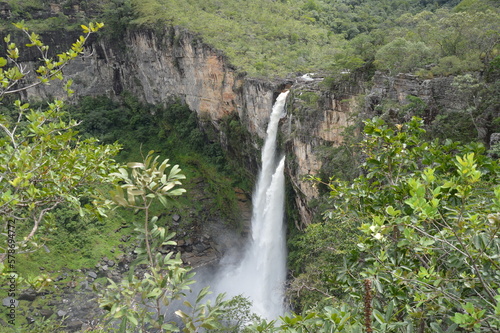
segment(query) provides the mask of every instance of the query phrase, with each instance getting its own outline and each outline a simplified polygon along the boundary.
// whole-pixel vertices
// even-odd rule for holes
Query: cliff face
[[[279,84],[266,81],[250,80],[239,74],[234,69],[220,52],[203,43],[195,36],[175,26],[160,32],[144,31],[129,32],[119,46],[101,41],[92,43],[85,56],[74,61],[64,70],[66,78],[74,79],[73,87],[78,95],[105,95],[113,97],[125,91],[130,92],[144,101],[150,103],[165,103],[177,99],[183,100],[192,110],[197,112],[200,119],[210,121],[216,128],[219,120],[230,114],[237,113],[251,132],[263,137],[265,133],[265,125],[271,109],[273,96]],[[61,93],[56,85],[38,87],[28,91],[28,97],[53,96],[57,97]]]
[[[143,101],[154,104],[168,103],[180,99],[198,114],[201,126],[218,136],[210,138],[220,141],[227,148],[237,152],[239,147],[227,147],[226,136],[220,129],[226,117],[238,118],[250,133],[252,149],[258,148],[259,139],[264,138],[266,127],[274,99],[284,86],[283,82],[247,78],[233,68],[221,52],[201,42],[199,38],[178,27],[171,27],[161,31],[140,30],[128,32],[121,42],[91,41],[84,57],[76,59],[64,69],[65,78],[73,80],[73,88],[76,92],[75,97],[104,95],[116,99],[124,90],[138,97]],[[28,90],[25,98],[62,97],[63,92],[56,81],[47,86],[41,86]],[[255,173],[258,156],[246,156],[242,159]],[[64,44],[70,45],[77,36],[65,36]],[[30,54],[28,60],[36,57]]]
[[[433,116],[443,109],[454,110],[464,109],[463,100],[458,96],[457,89],[452,86],[454,77],[440,77],[432,79],[423,79],[411,74],[399,74],[393,77],[384,75],[377,72],[373,79],[373,86],[369,92],[366,99],[366,112],[373,112],[375,108],[383,99],[389,99],[397,102],[402,105],[408,104],[408,96],[412,96],[419,97],[428,107],[430,112],[429,116]]]
[[[412,113],[404,113],[405,108],[411,101],[410,96],[416,97],[422,101],[425,106],[425,112],[421,116],[426,122],[430,122],[439,114],[467,109],[467,103],[453,85],[454,77],[440,77],[432,79],[423,79],[413,75],[405,74],[399,74],[393,77],[376,72],[370,83],[360,78],[352,77],[338,78],[332,89],[326,88],[322,78],[315,78],[305,81],[297,80],[292,89],[289,111],[287,122],[283,127],[287,153],[293,158],[288,164],[287,172],[296,194],[294,199],[301,218],[301,227],[310,223],[315,212],[310,209],[310,201],[319,195],[318,189],[314,186],[312,182],[303,180],[305,175],[318,175],[322,167],[322,163],[320,151],[325,148],[339,145],[343,139],[343,131],[345,127],[352,125],[355,119],[381,116],[381,105],[388,102],[392,103],[394,110],[389,109],[387,114],[382,116],[391,117],[390,113],[394,111],[399,114],[400,118],[407,120],[411,119]]]
[[[195,36],[179,28],[175,27],[159,31],[134,31],[128,33],[120,45],[98,41],[91,43],[86,55],[70,64],[64,71],[66,78],[74,79],[73,88],[79,96],[92,95],[104,95],[115,97],[124,91],[128,91],[149,103],[167,103],[175,99],[181,99],[198,115],[202,126],[209,128],[227,148],[237,152],[240,147],[227,147],[226,136],[222,127],[225,117],[236,117],[251,135],[249,144],[257,148],[263,138],[274,100],[280,91],[291,86],[287,109],[289,114],[281,123],[282,143],[287,156],[287,174],[296,194],[294,199],[300,215],[297,225],[302,226],[310,222],[313,212],[308,208],[310,200],[318,195],[317,189],[310,182],[302,180],[304,175],[317,174],[321,167],[321,161],[316,155],[318,147],[337,145],[342,142],[342,129],[350,124],[350,118],[356,112],[372,113],[383,98],[390,98],[404,104],[408,95],[417,96],[438,107],[453,100],[450,78],[431,81],[421,80],[411,76],[400,76],[393,78],[376,75],[371,89],[364,88],[360,80],[346,81],[333,90],[325,89],[322,78],[298,78],[292,81],[267,81],[248,78],[236,71],[220,52],[203,43]],[[57,97],[61,92],[56,83],[49,86],[41,86],[28,90],[27,97]],[[251,156],[257,162],[259,156]]]
[[[287,162],[287,173],[296,194],[294,198],[300,218],[299,228],[311,222],[314,213],[309,207],[310,200],[318,197],[318,190],[311,181],[304,180],[305,175],[317,175],[322,166],[321,160],[318,156],[317,152],[320,147],[337,145],[343,142],[342,132],[345,127],[350,125],[350,119],[355,112],[358,104],[356,96],[362,89],[357,85],[353,85],[341,91],[333,92],[325,88],[322,77],[314,77],[306,80],[300,78],[296,79],[293,86],[288,109],[288,117],[282,128],[285,144],[285,149],[289,158]]]

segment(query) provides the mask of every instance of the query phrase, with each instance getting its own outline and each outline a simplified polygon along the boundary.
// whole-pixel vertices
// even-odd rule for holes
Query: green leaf
[[[394,207],[390,206],[388,206],[387,208],[386,206],[386,211],[389,215],[394,216],[396,216],[400,214],[402,212],[399,210],[395,210]]]
[[[23,178],[21,177],[17,177],[13,180],[8,182],[13,186],[16,187],[23,181]]]
[[[176,189],[169,192],[169,194],[173,196],[177,196],[181,195],[186,192],[186,190],[181,188],[177,189]]]
[[[453,324],[451,325],[450,325],[446,331],[443,333],[454,333],[456,332],[456,328],[459,326],[457,324]]]
[[[383,315],[377,310],[375,308],[373,311],[373,314],[376,320],[381,324],[385,324],[386,322]]]
[[[120,186],[116,186],[114,191],[111,192],[113,200],[118,204],[125,207],[129,205],[127,201],[125,199],[124,193],[121,187]]]
[[[205,322],[201,325],[200,326],[200,327],[211,330],[213,330],[217,328],[218,327],[214,325],[207,322]]]
[[[126,316],[129,321],[135,326],[139,325],[138,324],[138,323],[137,319],[133,315],[128,312],[127,311],[127,315]]]
[[[394,309],[394,302],[392,301],[388,303],[387,309],[384,318],[385,322],[389,323],[393,315]]]
[[[125,332],[127,331],[127,327],[128,319],[125,317],[122,321],[120,325],[119,331],[121,332]]]
[[[157,197],[162,205],[165,207],[168,207],[168,203],[166,198],[164,196],[161,195],[157,196]]]
[[[196,303],[200,303],[204,297],[205,298],[209,293],[210,295],[209,287],[204,287],[199,293],[196,300]]]
[[[144,164],[139,162],[129,162],[128,164],[127,162],[127,167],[132,168],[130,169],[139,168],[144,168]]]
[[[178,310],[174,312],[176,313],[175,314],[179,317],[183,319],[188,318],[188,315],[184,312],[182,310]]]

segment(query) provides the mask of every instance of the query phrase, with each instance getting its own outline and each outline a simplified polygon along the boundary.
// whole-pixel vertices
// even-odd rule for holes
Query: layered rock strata
[[[130,92],[145,102],[156,104],[166,104],[179,98],[198,114],[201,126],[210,129],[227,149],[237,152],[242,147],[229,147],[222,126],[225,117],[234,116],[250,134],[248,144],[258,149],[265,135],[265,130],[274,100],[280,91],[291,86],[292,92],[289,97],[287,119],[282,121],[282,144],[286,152],[291,158],[287,159],[287,173],[296,193],[295,202],[301,218],[297,225],[307,225],[311,219],[312,212],[307,208],[310,200],[318,195],[316,188],[309,182],[303,180],[304,175],[315,174],[321,169],[321,162],[315,153],[319,146],[336,145],[342,142],[342,131],[356,112],[370,114],[383,99],[390,98],[404,104],[408,95],[420,97],[430,105],[434,105],[436,110],[444,105],[452,105],[454,98],[450,78],[424,80],[408,75],[388,77],[376,73],[371,89],[366,88],[362,80],[346,80],[333,90],[325,88],[322,77],[314,77],[274,80],[252,79],[237,71],[221,52],[202,42],[200,38],[178,27],[170,27],[163,30],[138,30],[128,32],[119,43],[100,40],[91,42],[84,57],[77,59],[64,69],[65,77],[73,80],[73,88],[79,96],[106,95],[115,99],[124,91]],[[26,97],[62,97],[63,92],[55,83],[27,90]],[[65,44],[70,44],[72,40],[68,37]],[[247,161],[249,157],[245,156],[241,159]],[[257,159],[258,153],[250,158]]]

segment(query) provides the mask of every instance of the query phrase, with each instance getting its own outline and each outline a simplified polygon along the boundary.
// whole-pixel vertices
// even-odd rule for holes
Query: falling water
[[[267,130],[267,134],[262,152],[262,166],[253,197],[252,230],[252,238],[241,261],[236,266],[224,269],[217,278],[217,291],[226,292],[229,296],[242,295],[249,298],[253,304],[253,312],[268,319],[275,319],[284,313],[284,285],[286,277],[286,255],[284,217],[284,156],[277,162],[276,155],[276,140],[279,120],[284,114],[284,107],[288,91],[279,95],[273,107]]]

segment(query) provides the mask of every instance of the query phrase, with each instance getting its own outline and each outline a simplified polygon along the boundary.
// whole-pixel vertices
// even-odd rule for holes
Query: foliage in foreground
[[[499,163],[485,155],[482,145],[473,144],[464,146],[450,141],[443,145],[422,140],[422,121],[414,117],[409,123],[390,127],[378,118],[366,122],[364,140],[360,143],[367,160],[363,165],[364,174],[351,183],[333,181],[330,185],[333,208],[326,213],[328,219],[340,224],[359,226],[361,234],[357,248],[346,257],[343,264],[333,266],[326,277],[342,288],[344,296],[338,299],[330,298],[328,306],[308,309],[302,315],[292,314],[271,322],[260,320],[246,326],[243,331],[252,332],[413,332],[497,331],[500,327],[500,295],[498,258],[500,254],[500,189],[498,185]],[[217,306],[186,317],[186,323],[196,320],[203,324],[205,314],[214,316],[207,329],[217,330],[218,321],[225,311]],[[198,326],[186,326],[185,332],[195,332]],[[327,223],[322,231],[327,235],[332,232]],[[328,246],[336,246],[334,237]]]
[[[7,234],[14,234],[17,238],[15,245],[10,242],[9,249],[18,251],[29,244],[37,246],[37,235],[40,229],[45,229],[45,233],[50,231],[51,214],[59,205],[68,204],[82,215],[88,212],[104,214],[103,208],[93,204],[95,198],[99,196],[96,185],[109,180],[109,171],[113,169],[115,164],[112,158],[119,150],[119,145],[98,145],[95,139],[81,140],[74,129],[78,124],[75,120],[66,121],[62,101],[55,100],[44,109],[31,109],[29,104],[16,99],[14,113],[5,112],[0,117],[0,212],[2,225],[6,228],[7,223],[15,224],[14,230],[2,230],[2,261],[7,250],[3,244],[7,244]],[[90,34],[100,29],[104,25],[91,23],[89,27],[82,26],[86,35],[79,38],[67,52],[60,53],[55,60],[48,57],[49,47],[42,42],[37,34],[31,33],[21,24],[16,25],[29,37],[30,43],[26,45],[39,50],[41,64],[36,68],[37,78],[28,77],[29,71],[17,61],[20,55],[19,47],[10,40],[10,36],[5,37],[7,48],[6,58],[0,56],[0,100],[4,97],[40,84],[46,84],[55,79],[63,80],[62,69],[83,51],[83,46]],[[65,85],[66,91],[71,95],[70,82]]]
[[[110,310],[111,321],[120,320],[120,331],[157,328],[163,331],[179,330],[178,325],[165,317],[171,301],[184,297],[189,284],[194,282],[189,268],[184,267],[178,253],[174,258],[172,252],[166,255],[156,254],[159,247],[175,245],[171,240],[174,235],[158,225],[158,217],[150,217],[152,203],[157,200],[166,205],[166,200],[184,193],[183,189],[175,188],[184,177],[177,165],[168,170],[168,159],[160,163],[149,154],[143,163],[129,163],[131,175],[123,168],[118,169],[112,158],[120,148],[117,144],[101,145],[93,138],[83,139],[74,129],[79,123],[73,120],[68,121],[61,101],[50,102],[47,110],[33,108],[16,100],[14,112],[11,108],[2,108],[0,127],[2,131],[0,159],[4,162],[0,175],[2,226],[2,237],[8,240],[2,258],[9,265],[0,264],[1,279],[6,278],[6,273],[16,269],[16,256],[21,248],[27,244],[38,247],[33,241],[43,231],[39,239],[44,240],[51,230],[51,217],[62,218],[65,214],[83,214],[88,211],[103,215],[112,202],[104,201],[100,191],[104,184],[120,180],[125,184],[117,187],[113,197],[118,205],[144,211],[144,222],[135,223],[142,245],[135,250],[138,255],[135,267],[145,262],[151,269],[138,278],[138,271],[133,272],[119,284],[111,282],[102,301],[104,308]],[[48,47],[43,44],[38,35],[28,33],[24,26],[18,25],[30,37],[30,46],[38,48],[42,56],[42,63],[36,72],[40,75],[26,86],[18,86],[23,78],[28,82],[24,67],[17,62],[20,52],[16,45],[7,37],[8,49],[7,58],[0,58],[0,71],[1,77],[0,98],[57,78],[63,80],[61,69],[80,53],[89,34],[97,31],[102,24],[82,26],[87,36],[79,38],[70,51],[59,55],[57,60],[49,59],[47,55]],[[186,332],[196,331],[199,327],[212,328],[219,324],[214,320],[223,311],[239,311],[238,306],[245,301],[222,302],[222,295],[216,299],[213,306],[208,303],[201,303],[208,293],[208,289],[202,289],[193,305],[186,300],[182,303],[189,309],[176,311]],[[15,275],[16,285],[28,284],[36,291],[52,282],[45,274],[36,278]],[[30,326],[31,331],[51,329],[64,330],[63,319],[57,322],[49,318]],[[5,330],[17,331],[25,328],[11,326]],[[10,220],[16,222],[16,229],[11,228]],[[193,128],[183,128],[188,133],[193,134]],[[235,325],[231,320],[223,327]],[[70,84],[66,84],[66,90],[71,93]],[[14,319],[8,322],[13,325],[18,324]],[[105,331],[115,331],[111,325]],[[191,142],[200,142],[199,138],[194,138]],[[139,302],[137,292],[143,298]]]
[[[486,156],[484,147],[477,144],[463,145],[449,141],[441,145],[437,141],[425,142],[422,120],[415,118],[403,125],[389,126],[377,118],[365,123],[365,140],[360,144],[366,159],[363,165],[363,175],[348,183],[334,180],[330,183],[332,209],[324,213],[329,223],[311,226],[312,230],[328,235],[336,235],[334,228],[358,226],[361,233],[357,246],[345,259],[342,265],[331,265],[323,278],[329,282],[322,287],[333,288],[340,286],[344,296],[341,300],[362,308],[366,299],[364,286],[367,282],[373,286],[373,331],[420,332],[441,332],[458,329],[473,331],[497,331],[500,326],[499,266],[500,246],[500,189],[498,185],[500,167],[497,161]],[[344,245],[333,237],[326,236],[331,242],[323,250],[334,259],[336,254],[331,249],[341,249]]]
[[[229,310],[235,307],[228,301],[223,301],[224,294],[218,295],[212,304],[206,298],[209,293],[208,287],[202,289],[192,302],[187,297],[194,274],[188,267],[184,267],[179,253],[168,252],[165,256],[160,250],[176,244],[172,239],[175,234],[158,225],[158,216],[151,216],[150,208],[153,201],[158,200],[165,206],[175,197],[180,195],[186,191],[178,187],[185,178],[177,164],[169,169],[168,159],[160,163],[150,152],[142,163],[134,162],[126,164],[131,171],[121,167],[114,176],[121,180],[122,185],[117,185],[113,195],[114,202],[118,205],[142,212],[143,220],[134,223],[140,244],[135,250],[137,257],[132,266],[128,277],[117,283],[110,279],[108,286],[100,299],[100,306],[109,311],[106,317],[108,325],[118,321],[119,332],[146,332],[152,330],[156,332],[197,332],[201,329],[211,330],[224,328],[221,322]],[[146,265],[145,269],[141,270],[139,265]],[[240,315],[237,307],[236,314]]]
[[[325,273],[332,283],[342,287],[344,298],[321,310],[308,310],[302,315],[285,316],[278,322],[261,322],[248,326],[247,330],[262,332],[327,331],[360,332],[364,326],[366,331],[442,332],[458,329],[473,331],[495,331],[499,329],[499,270],[500,191],[498,187],[498,163],[484,155],[484,148],[477,145],[461,146],[453,141],[443,144],[422,141],[421,121],[415,118],[409,123],[392,128],[378,119],[366,123],[366,138],[361,144],[365,155],[364,174],[352,183],[334,182],[330,185],[334,209],[326,213],[329,220],[353,228],[359,226],[363,235],[356,250],[346,259],[343,267],[334,266]],[[112,284],[105,296],[103,306],[109,310],[111,318],[120,320],[122,331],[155,328],[166,331],[181,330],[180,326],[165,319],[165,308],[174,298],[182,298],[192,280],[188,272],[172,254],[154,256],[152,249],[162,245],[170,245],[171,234],[157,225],[155,217],[148,217],[151,200],[181,194],[173,190],[180,176],[175,166],[167,176],[167,162],[159,163],[148,156],[145,163],[130,163],[131,175],[124,169],[114,175],[124,182],[117,190],[115,199],[119,204],[144,211],[144,221],[136,225],[143,243],[137,253],[147,266],[144,278],[140,279],[133,274],[119,284]],[[219,297],[213,305],[201,303],[208,291],[203,289],[194,304],[186,303],[191,312],[177,311],[186,332],[197,331],[200,327],[219,330],[219,320],[224,314],[224,303]],[[5,186],[19,186],[13,193],[38,193],[28,182],[39,180],[28,173],[15,174],[22,163],[9,171],[14,177]],[[52,129],[45,133],[42,126],[26,126],[44,142],[57,137],[51,134],[68,128],[51,105]],[[2,128],[6,134],[3,141],[12,144],[11,153],[19,151],[15,131],[26,123],[14,120],[14,125],[6,124]],[[14,70],[5,72],[8,91],[10,80],[20,80],[19,71]],[[48,156],[59,148],[57,140],[46,147]],[[17,48],[10,45],[9,59],[16,59]],[[325,225],[318,226],[326,235],[336,232]],[[40,71],[56,77],[58,72],[45,68]],[[43,112],[39,118],[27,119],[32,122],[45,120]],[[18,103],[21,112],[29,107]],[[45,210],[34,202],[33,209]],[[107,179],[103,168],[101,181]],[[337,245],[333,236],[329,245]],[[37,45],[37,38],[33,36],[33,45]],[[18,204],[15,198],[7,203]],[[25,140],[26,146],[34,141]]]

